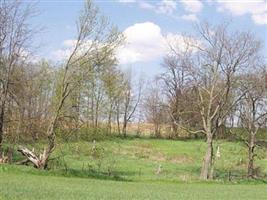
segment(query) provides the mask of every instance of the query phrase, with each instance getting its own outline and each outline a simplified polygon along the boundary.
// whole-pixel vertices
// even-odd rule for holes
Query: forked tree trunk
[[[212,168],[213,151],[213,140],[211,135],[207,135],[207,148],[205,156],[203,159],[202,167],[200,177],[200,179],[204,180],[208,180],[210,178],[209,175],[210,171]]]
[[[30,161],[33,163],[36,168],[41,169],[45,169],[47,168],[48,160],[53,151],[55,147],[55,128],[58,118],[59,114],[64,103],[65,99],[68,96],[62,96],[62,99],[61,99],[58,107],[51,121],[47,130],[47,132],[48,144],[46,148],[44,148],[44,152],[43,153],[39,155],[39,157],[32,152],[28,150],[28,149],[24,147],[21,147],[17,150],[20,152]]]
[[[48,164],[48,160],[54,149],[55,145],[55,135],[54,131],[55,127],[55,122],[56,124],[58,114],[56,114],[56,115],[52,120],[47,131],[48,139],[48,145],[46,149],[45,147],[43,153],[40,154],[39,157],[32,151],[31,151],[25,147],[21,146],[18,149],[19,152],[23,155],[31,162],[32,162],[35,167],[39,169],[46,169]]]

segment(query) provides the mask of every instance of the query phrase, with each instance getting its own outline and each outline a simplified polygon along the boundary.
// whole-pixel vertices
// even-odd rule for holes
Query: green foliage
[[[100,127],[96,128],[88,127],[90,128],[84,127],[82,127],[78,129],[75,129],[72,131],[65,130],[60,128],[57,129],[57,136],[61,139],[66,142],[83,141],[91,142],[95,140],[95,141],[99,141],[108,139],[114,137],[114,135],[111,135],[105,127],[103,128]]]
[[[103,140],[108,138],[108,133],[106,128],[91,128],[83,127],[85,128],[81,128],[78,134],[79,134],[79,138],[84,141],[95,141],[93,140],[98,141]]]
[[[245,139],[249,136],[248,135],[247,131],[243,128],[233,128],[231,129],[232,133],[232,137],[236,139]],[[267,129],[265,128],[260,128],[257,133],[256,138],[259,140],[267,140]]]

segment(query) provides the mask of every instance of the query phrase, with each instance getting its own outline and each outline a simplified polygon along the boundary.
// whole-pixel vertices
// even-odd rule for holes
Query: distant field
[[[141,124],[135,123],[129,123],[127,129],[129,134],[135,135],[139,131],[142,135],[149,136],[153,136],[154,134],[154,125],[151,123],[139,123]],[[225,138],[229,137],[231,138],[236,137],[234,138],[239,138],[244,136],[246,132],[245,128],[240,128],[235,127],[231,128],[231,133],[229,133],[229,130],[225,129],[221,130],[222,132],[219,132],[219,137],[222,137],[222,133],[223,131],[224,137]],[[169,138],[170,137],[171,129],[170,125],[162,124],[161,127],[161,137],[165,138]],[[257,134],[257,138],[263,140],[267,140],[267,130],[266,128],[263,128],[259,129]],[[177,136],[181,138],[190,138],[194,137],[193,135],[182,129],[181,129],[177,132]],[[116,133],[117,130],[117,125],[113,123],[113,128]],[[199,137],[202,134],[198,134]]]
[[[215,147],[219,145],[221,157],[215,164],[215,181],[202,183],[198,179],[201,165],[201,161],[205,151],[205,142],[198,140],[179,141],[138,138],[132,138],[124,139],[112,138],[114,139],[96,142],[95,146],[90,142],[77,142],[63,143],[57,147],[51,167],[50,171],[39,171],[31,167],[10,165],[0,165],[0,199],[120,199],[188,199],[227,199],[239,200],[260,199],[266,199],[267,193],[267,187],[266,180],[253,182],[248,182],[240,179],[245,176],[246,170],[246,150],[242,143],[227,142],[221,140],[216,143]],[[267,154],[266,150],[262,149],[257,152],[260,157],[256,162],[256,166],[259,166],[263,176],[267,174]],[[20,159],[20,155],[16,155],[15,159]],[[98,151],[92,151],[95,147]],[[36,150],[39,145],[35,145]]]

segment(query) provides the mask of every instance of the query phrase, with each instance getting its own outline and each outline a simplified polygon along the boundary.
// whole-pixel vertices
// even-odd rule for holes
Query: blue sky
[[[108,17],[113,24],[118,26],[119,30],[125,33],[127,37],[127,44],[118,54],[122,67],[131,66],[134,71],[143,73],[147,76],[151,76],[160,72],[160,65],[166,49],[163,41],[167,38],[179,37],[182,33],[193,34],[193,24],[204,20],[211,23],[218,23],[224,20],[232,20],[231,27],[236,30],[250,30],[260,39],[264,42],[264,51],[267,51],[267,2],[262,0],[224,1],[208,0],[204,1],[192,0],[183,1],[165,0],[150,1],[140,0],[95,0],[95,3],[100,9],[103,14]],[[44,27],[42,33],[38,35],[36,41],[40,43],[40,56],[59,62],[67,48],[70,40],[75,39],[76,28],[75,21],[83,5],[83,1],[77,0],[66,0],[62,1],[56,0],[40,0],[36,6],[40,14],[34,19],[34,24]]]

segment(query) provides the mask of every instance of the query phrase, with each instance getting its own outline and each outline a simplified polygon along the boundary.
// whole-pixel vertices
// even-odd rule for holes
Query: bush
[[[82,127],[73,131],[69,131],[62,129],[58,129],[57,132],[58,137],[64,140],[65,141],[86,141],[91,142],[95,140],[95,141],[99,141],[104,140],[112,136],[108,133],[108,132],[107,128],[97,127],[99,128],[86,127]]]

